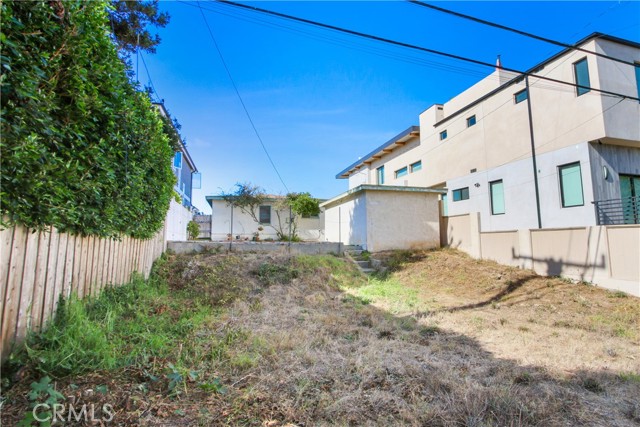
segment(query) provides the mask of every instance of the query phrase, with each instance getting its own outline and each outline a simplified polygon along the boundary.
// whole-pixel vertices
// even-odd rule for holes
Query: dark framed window
[[[383,185],[384,183],[384,166],[382,166],[376,169],[377,186],[378,185]]]
[[[467,187],[463,187],[465,188],[456,189],[452,191],[453,200],[454,202],[469,199],[469,188]]]
[[[476,123],[476,116],[474,115],[470,117],[469,116],[466,120],[467,124],[467,127],[470,127],[475,125]]]
[[[422,169],[422,164],[421,160],[410,165],[410,169],[411,173],[416,172]]]
[[[578,97],[590,91],[590,82],[588,66],[587,58],[586,57],[573,64],[574,68],[574,72],[576,85],[582,86],[580,87],[576,87],[577,95]]]
[[[569,164],[558,166],[562,207],[584,206],[583,190],[580,163],[578,162]]]
[[[490,187],[491,209],[492,215],[496,215],[505,214],[504,186],[502,180],[497,180],[489,183]]]
[[[444,131],[441,131],[439,135],[441,141],[442,140],[443,140],[447,138],[447,130],[442,130]]]
[[[405,165],[405,167],[395,171],[395,178],[400,178],[398,177],[406,176],[408,173],[408,169]]]
[[[514,100],[516,104],[517,104],[526,100],[527,100],[528,96],[528,92],[527,89],[525,89],[523,90],[518,92],[514,94]]]
[[[259,222],[262,224],[270,224],[271,222],[271,206],[266,205],[264,206],[259,206]]]
[[[640,63],[635,63],[635,67],[634,65],[635,71],[635,75],[637,90],[638,98],[640,98]]]

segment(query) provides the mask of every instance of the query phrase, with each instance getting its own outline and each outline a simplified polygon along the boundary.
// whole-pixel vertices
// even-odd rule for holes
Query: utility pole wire
[[[495,64],[453,54],[381,37],[319,22],[265,9],[238,3],[227,0],[215,0],[220,3],[238,8],[251,10],[257,12],[274,16],[344,33],[398,46],[429,53],[478,65],[495,68]],[[591,90],[600,93],[632,100],[640,101],[638,97],[622,94],[564,81],[540,75],[533,74],[533,71],[523,71],[506,67],[500,67],[506,71],[516,73],[521,75],[521,77],[530,76],[535,78],[569,86]]]
[[[621,63],[632,66],[636,66],[636,64],[619,58],[609,56],[605,54],[584,49],[576,46],[540,36],[520,30],[500,24],[485,20],[469,15],[464,14],[430,4],[417,0],[407,0],[409,3],[441,12],[486,25],[515,33],[524,36],[559,46],[573,50],[579,51],[597,56]]]
[[[220,58],[239,100],[250,123],[270,163],[287,193],[290,192],[269,153],[258,131],[246,106],[235,82],[232,76],[224,58],[206,18],[199,1],[198,2],[198,7],[202,16],[211,38]]]

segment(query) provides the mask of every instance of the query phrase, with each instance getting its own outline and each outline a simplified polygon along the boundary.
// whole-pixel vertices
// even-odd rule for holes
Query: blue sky
[[[315,197],[330,198],[348,189],[346,180],[335,180],[336,173],[411,125],[417,125],[419,114],[434,103],[445,102],[490,73],[491,69],[415,52],[237,9],[208,1],[199,2],[247,108],[289,191],[308,191]],[[202,176],[202,190],[194,190],[194,204],[203,211],[210,212],[204,196],[231,190],[236,182],[251,182],[274,194],[287,193],[268,160],[246,116],[214,46],[196,2],[165,1],[159,7],[172,15],[170,25],[159,31],[162,41],[155,54],[143,55],[154,86],[170,113],[179,120],[190,152]],[[272,2],[260,1],[255,6],[493,63],[499,53],[505,67],[525,70],[559,51],[559,47],[399,1],[381,2]],[[640,42],[640,1],[588,2],[470,2],[436,2],[433,4],[571,44],[596,31]],[[147,74],[140,60],[139,81],[148,85]]]

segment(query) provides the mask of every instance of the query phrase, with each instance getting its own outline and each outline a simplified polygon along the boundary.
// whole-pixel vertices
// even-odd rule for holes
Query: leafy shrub
[[[187,232],[189,240],[195,240],[197,239],[199,234],[200,234],[200,228],[199,224],[194,221],[190,221],[187,225]]]
[[[172,149],[163,130],[163,124],[146,94],[138,91],[129,82],[126,65],[119,57],[111,36],[106,0],[88,2],[68,1],[3,1],[1,7],[2,32],[0,38],[2,52],[1,87],[1,143],[2,167],[0,187],[2,203],[0,214],[10,222],[38,229],[54,226],[63,232],[103,236],[129,235],[140,238],[152,237],[161,227],[173,192],[174,178],[171,168]]]

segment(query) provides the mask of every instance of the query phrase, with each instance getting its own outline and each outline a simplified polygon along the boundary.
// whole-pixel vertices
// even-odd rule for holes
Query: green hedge
[[[150,237],[161,228],[172,196],[175,179],[171,169],[172,150],[158,114],[145,93],[137,91],[130,83],[127,68],[119,57],[111,37],[106,1],[6,1],[2,1],[1,56],[1,156],[0,210],[5,220],[38,229],[54,226],[63,232],[110,237],[125,235],[141,238]]]

